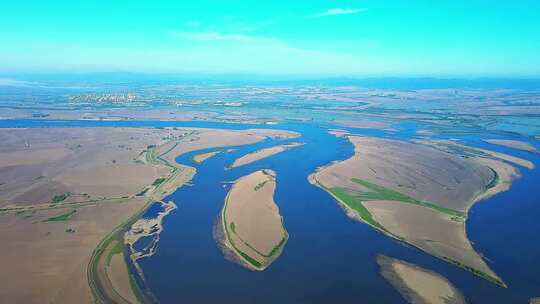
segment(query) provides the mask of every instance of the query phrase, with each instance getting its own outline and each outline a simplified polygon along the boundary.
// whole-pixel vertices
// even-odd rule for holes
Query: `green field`
[[[68,198],[70,195],[70,193],[66,193],[59,195],[55,195],[52,199],[51,203],[54,204],[60,203],[61,202]]]
[[[372,183],[364,180],[353,178],[352,181],[368,189],[368,191],[360,192],[356,195],[354,197],[361,201],[385,200],[396,201],[418,205],[432,209],[436,211],[456,217],[464,217],[465,215],[463,212],[447,208],[445,208],[431,202],[419,200],[394,190],[381,186]]]
[[[50,222],[63,221],[67,221],[71,219],[72,215],[76,213],[78,211],[76,210],[75,209],[68,212],[52,217],[51,217],[43,221],[46,222]]]
[[[402,193],[367,181],[355,178],[350,179],[368,190],[366,191],[353,191],[345,188],[335,187],[327,189],[330,192],[344,204],[348,207],[356,212],[360,216],[361,220],[383,231],[387,231],[384,227],[374,219],[372,215],[362,204],[362,202],[371,201],[381,201],[385,200],[390,201],[396,201],[406,203],[413,204],[432,209],[450,216],[457,220],[466,217],[463,212],[439,206],[433,203],[419,200]]]
[[[452,219],[463,219],[466,217],[465,213],[459,211],[438,206],[433,203],[424,201],[418,200],[400,192],[377,185],[364,180],[354,178],[350,180],[368,189],[365,191],[360,191],[337,187],[325,189],[333,194],[338,200],[357,213],[363,221],[370,225],[383,231],[389,233],[384,227],[373,218],[371,213],[361,204],[365,201],[375,201],[382,200],[395,201],[422,206],[452,216]],[[444,256],[439,257],[457,266],[475,274],[502,287],[507,287],[499,278],[493,277],[476,269]],[[407,241],[395,235],[390,234],[406,242]],[[493,177],[496,183],[497,176]]]
[[[342,202],[350,208],[354,210],[361,218],[362,220],[371,225],[380,229],[385,230],[384,227],[374,220],[370,212],[362,205],[361,200],[357,197],[349,194],[346,189],[342,188],[334,187],[334,188],[327,189]]]
[[[156,186],[156,187],[163,183],[166,179],[167,178],[159,177],[161,178],[157,178],[152,184],[152,186]]]

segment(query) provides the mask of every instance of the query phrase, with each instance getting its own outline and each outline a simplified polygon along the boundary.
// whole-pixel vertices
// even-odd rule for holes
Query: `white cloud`
[[[312,17],[318,18],[319,17],[323,17],[341,15],[347,15],[356,14],[364,12],[368,10],[367,8],[332,8],[320,13],[312,15]]]

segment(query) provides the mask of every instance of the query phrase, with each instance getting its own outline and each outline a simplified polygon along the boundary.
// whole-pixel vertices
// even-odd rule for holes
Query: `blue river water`
[[[510,190],[474,205],[467,220],[467,233],[477,251],[483,254],[491,268],[507,283],[508,288],[502,288],[412,247],[391,239],[363,224],[349,219],[333,199],[322,190],[309,184],[307,178],[316,168],[333,161],[346,159],[353,154],[353,147],[347,140],[329,135],[327,127],[314,124],[282,124],[274,126],[259,126],[201,122],[113,121],[62,121],[13,120],[0,122],[0,127],[36,127],[85,126],[204,127],[238,129],[251,128],[281,128],[301,132],[304,145],[248,165],[230,170],[224,170],[240,155],[276,144],[274,140],[239,147],[233,152],[221,153],[198,166],[190,159],[198,151],[179,156],[177,162],[197,167],[197,172],[190,186],[181,187],[164,201],[173,200],[179,207],[163,220],[164,227],[155,255],[139,260],[148,286],[161,303],[255,303],[405,303],[396,290],[382,278],[375,260],[378,253],[407,261],[437,272],[445,277],[461,290],[469,303],[527,303],[530,298],[540,296],[540,195],[540,171],[520,168],[522,177],[514,182]],[[277,172],[277,185],[275,199],[290,237],[281,256],[264,272],[253,272],[225,259],[213,236],[213,228],[231,181],[264,167]],[[471,145],[499,151],[528,159],[540,166],[540,155],[484,143],[480,139],[499,137],[527,140],[514,134],[470,134],[465,133],[448,135]],[[346,129],[357,134],[402,139],[416,138],[417,123],[406,123],[395,126],[396,132],[365,129]]]
[[[149,206],[141,217],[147,219],[155,218],[157,217],[159,213],[164,211],[164,209],[161,203],[159,202],[154,202]]]

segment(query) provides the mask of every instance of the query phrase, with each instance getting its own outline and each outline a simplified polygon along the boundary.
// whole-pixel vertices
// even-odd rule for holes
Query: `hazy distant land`
[[[489,143],[508,147],[516,149],[530,152],[534,152],[538,153],[539,152],[537,148],[529,143],[521,141],[514,140],[494,139],[486,139],[488,140],[484,140]]]

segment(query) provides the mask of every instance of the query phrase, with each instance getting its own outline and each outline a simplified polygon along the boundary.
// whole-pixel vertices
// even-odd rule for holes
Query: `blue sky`
[[[348,75],[521,76],[540,76],[540,0],[490,1],[312,1],[134,1],[33,1],[24,1],[5,1],[0,10],[0,72],[77,72],[110,71],[191,73],[236,73],[286,75]]]

